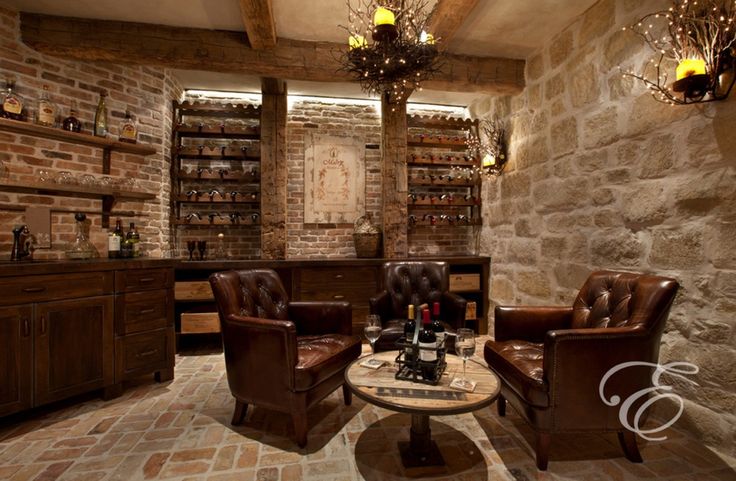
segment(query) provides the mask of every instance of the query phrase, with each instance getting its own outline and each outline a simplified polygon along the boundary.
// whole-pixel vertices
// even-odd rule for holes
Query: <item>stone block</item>
[[[615,199],[614,191],[609,188],[594,188],[591,193],[591,198],[594,205],[599,206],[604,206],[613,203]]]
[[[649,257],[649,262],[652,266],[667,269],[691,269],[701,265],[705,262],[702,231],[698,228],[679,228],[674,230],[657,229],[652,234],[652,245]]]
[[[632,189],[624,195],[621,196],[622,210],[623,217],[628,227],[637,230],[647,226],[658,224],[665,220],[669,213],[667,197],[664,192],[664,186],[656,184],[639,184],[639,188]]]
[[[628,267],[640,267],[642,259],[646,250],[646,246],[642,239],[627,229],[599,231],[591,240],[591,250],[593,263],[596,267],[605,268]]]
[[[564,93],[565,91],[565,82],[562,73],[559,73],[554,76],[546,81],[544,85],[545,99],[549,101],[550,100]]]
[[[603,59],[602,66],[604,71],[616,69],[626,63],[632,58],[636,56],[643,46],[642,40],[631,30],[618,29],[614,31],[610,37],[605,41],[603,51]]]
[[[544,260],[557,260],[563,258],[566,254],[567,246],[565,237],[541,236],[541,255]]]
[[[695,179],[690,176],[679,178],[671,177],[675,186],[673,196],[677,208],[687,214],[705,215],[709,213],[717,206],[727,199],[732,199],[736,194],[736,184],[729,178],[719,171],[698,173]]]
[[[552,41],[549,50],[550,68],[553,69],[563,63],[571,55],[573,48],[573,36],[572,31],[569,27],[568,29],[556,36]]]
[[[551,130],[551,152],[555,157],[574,152],[578,146],[577,122],[575,117],[569,117],[553,124]]]
[[[574,259],[579,263],[587,263],[589,256],[589,236],[580,232],[575,232],[568,235],[568,258]]]
[[[616,155],[617,165],[625,166],[626,165],[633,165],[641,163],[644,158],[644,146],[642,142],[627,140],[626,142],[622,142],[616,146]]]
[[[589,43],[593,40],[603,35],[613,27],[615,19],[615,0],[601,0],[595,4],[584,13],[578,39],[579,45],[585,45]]]
[[[600,228],[605,228],[620,227],[624,226],[624,222],[623,217],[619,209],[605,209],[599,210],[594,214],[594,225]]]
[[[633,90],[635,81],[634,77],[626,76],[622,73],[615,73],[608,79],[609,93],[609,99],[612,101],[618,101],[629,97]]]
[[[583,285],[590,274],[591,271],[589,267],[584,265],[569,263],[562,263],[555,266],[554,271],[555,277],[559,286],[571,289],[580,289]]]
[[[583,146],[589,149],[603,147],[612,144],[620,139],[620,130],[618,127],[618,112],[616,106],[611,106],[602,111],[590,116],[586,118],[583,124]]]
[[[676,155],[674,141],[675,143],[674,134],[664,134],[651,138],[646,148],[645,162],[643,162],[639,176],[642,178],[656,178],[666,176],[675,163]]]
[[[568,91],[572,106],[577,108],[598,100],[600,96],[600,84],[601,78],[599,73],[596,69],[594,64],[589,63],[574,71],[570,76],[570,83],[571,87]]]
[[[550,156],[546,135],[537,135],[526,139],[517,146],[515,154],[511,156],[510,163],[515,159],[517,168],[522,169],[547,161]]]
[[[549,232],[554,233],[561,233],[567,235],[575,228],[575,220],[573,216],[565,213],[554,213],[545,217],[545,224]]]
[[[551,117],[559,117],[567,112],[567,107],[563,98],[557,98],[551,103],[550,108],[550,113]]]
[[[537,298],[546,299],[551,296],[551,289],[550,282],[546,274],[538,271],[524,271],[516,273],[516,287],[521,292]]]
[[[575,162],[579,170],[584,173],[590,173],[600,171],[608,165],[609,160],[608,151],[604,149],[600,150],[594,151],[586,151],[575,156]]]
[[[490,297],[494,302],[502,304],[507,303],[512,303],[514,299],[514,285],[508,278],[501,276],[494,275],[491,280]]]
[[[527,97],[527,104],[530,109],[535,110],[540,108],[542,104],[542,88],[541,84],[535,84],[527,87],[526,91]]]
[[[528,82],[539,79],[545,71],[544,57],[541,52],[527,59],[526,64],[526,78]]]
[[[519,237],[538,237],[540,230],[540,223],[531,221],[529,218],[523,218],[517,220],[514,225],[515,235]]]
[[[526,173],[520,172],[516,172],[511,175],[503,175],[501,178],[501,195],[504,199],[528,196],[531,188],[529,175]]]
[[[536,183],[533,189],[534,209],[539,212],[565,211],[574,209],[582,206],[588,203],[590,197],[589,182],[587,178],[580,177],[563,180],[553,179]]]
[[[693,323],[691,337],[692,339],[697,340],[711,344],[717,344],[722,343],[730,345],[733,332],[733,326],[726,323],[709,320],[698,320]]]
[[[529,239],[514,239],[509,245],[507,256],[510,262],[512,262],[524,265],[535,265],[538,261],[537,246],[537,242]]]
[[[649,93],[645,93],[635,99],[629,111],[628,121],[626,125],[626,136],[631,137],[644,136],[652,131],[660,128],[664,125],[669,125],[675,122],[683,120],[697,112],[693,109],[683,108],[677,108],[654,100]]]
[[[736,222],[724,222],[714,221],[707,224],[704,233],[705,252],[708,258],[715,268],[719,268],[732,269],[736,269]]]

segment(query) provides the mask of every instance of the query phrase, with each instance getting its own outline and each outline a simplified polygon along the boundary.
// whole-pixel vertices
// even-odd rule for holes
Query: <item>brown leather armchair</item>
[[[463,326],[467,303],[465,299],[449,291],[449,265],[444,262],[399,261],[384,263],[382,269],[383,291],[369,300],[370,312],[381,317],[383,330],[375,345],[376,351],[397,350],[395,343],[402,336],[407,314],[407,307],[410,303],[416,306],[426,303],[431,306],[435,302],[440,302],[441,318],[448,332],[452,332],[456,329]],[[455,338],[449,338],[447,347],[451,349]]]
[[[539,470],[546,470],[551,433],[568,432],[616,432],[625,455],[631,462],[641,462],[635,433],[625,428],[618,419],[621,405],[607,406],[599,396],[599,385],[605,374],[614,366],[631,361],[658,362],[660,339],[679,284],[673,279],[651,275],[606,271],[591,273],[571,307],[495,307],[495,340],[485,343],[484,356],[489,366],[501,379],[501,393],[497,405],[499,415],[504,417],[507,400],[536,432],[536,463]],[[621,370],[606,381],[604,395],[608,401],[616,394],[622,400],[651,385],[651,368],[636,367]],[[627,411],[630,419],[646,397]]]
[[[216,301],[220,319],[229,389],[237,401],[232,420],[233,426],[242,423],[249,403],[288,413],[292,416],[297,445],[304,447],[307,441],[307,409],[320,401],[342,385],[345,405],[351,405],[351,392],[344,383],[344,370],[361,352],[360,338],[351,335],[351,305],[347,302],[290,302],[278,275],[269,269],[217,272],[209,278]]]

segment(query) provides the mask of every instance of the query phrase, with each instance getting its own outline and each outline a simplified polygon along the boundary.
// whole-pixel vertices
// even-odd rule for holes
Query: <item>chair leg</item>
[[[548,459],[551,437],[550,433],[546,433],[536,432],[536,464],[537,468],[541,471],[546,471],[548,464]]]
[[[643,462],[642,458],[637,445],[636,439],[636,435],[633,431],[625,430],[618,433],[618,438],[625,455],[628,460],[634,463],[639,463]]]
[[[232,425],[237,425],[242,424],[244,418],[246,414],[248,405],[240,401],[236,400],[236,404],[235,408],[231,422]]]
[[[350,406],[352,403],[352,392],[348,386],[346,385],[348,384],[343,383],[342,388],[344,403],[346,406]]]
[[[501,395],[499,395],[496,402],[498,415],[501,417],[505,417],[506,413],[506,402],[505,398]]]
[[[300,448],[304,448],[307,443],[307,436],[308,428],[306,402],[306,396],[302,393],[294,393],[292,400],[292,407],[291,411],[293,424],[295,433],[295,441]]]

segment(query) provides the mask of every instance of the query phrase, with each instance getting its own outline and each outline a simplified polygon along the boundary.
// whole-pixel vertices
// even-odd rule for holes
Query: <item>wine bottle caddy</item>
[[[446,352],[444,340],[436,347],[426,347],[411,343],[405,337],[401,337],[396,343],[400,349],[399,353],[395,359],[398,368],[395,374],[395,379],[431,385],[438,385],[447,366],[445,356]],[[436,355],[436,361],[430,362],[420,360],[418,354],[422,351],[434,351]]]
[[[173,131],[175,160],[172,164],[172,184],[175,190],[172,194],[172,217],[177,228],[240,227],[256,227],[260,225],[260,157],[258,145],[260,138],[260,107],[240,104],[223,104],[208,102],[174,102],[174,127]]]

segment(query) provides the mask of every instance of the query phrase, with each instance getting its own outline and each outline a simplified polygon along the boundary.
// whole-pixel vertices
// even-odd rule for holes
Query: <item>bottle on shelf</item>
[[[36,123],[40,125],[51,127],[55,126],[56,122],[57,110],[56,104],[51,101],[49,94],[49,89],[48,85],[43,85],[41,94],[38,101],[36,117]]]
[[[419,334],[420,360],[427,364],[422,364],[422,375],[425,380],[430,381],[434,381],[436,376],[436,369],[434,365],[437,361],[437,338],[431,327],[430,317],[430,313],[428,309],[424,309],[422,313],[423,327]]]
[[[224,233],[218,233],[217,239],[217,243],[215,253],[215,259],[220,260],[225,260],[228,258],[227,251],[225,245]]]
[[[70,108],[69,116],[64,119],[62,125],[63,130],[80,133],[81,131],[81,123],[77,117],[78,114],[76,109],[76,105],[73,101]]]
[[[94,132],[93,132],[95,136],[106,137],[108,132],[107,115],[107,109],[105,101],[107,94],[105,91],[101,91],[95,115],[94,124]]]
[[[22,97],[17,94],[12,90],[15,88],[15,81],[12,79],[7,79],[6,84],[5,91],[2,98],[3,101],[2,106],[2,115],[6,118],[22,121],[23,119],[23,111],[24,103]]]
[[[125,113],[125,118],[122,123],[120,128],[120,132],[119,139],[122,142],[137,143],[137,139],[138,133],[137,123],[131,116],[130,112],[127,109]]]
[[[131,243],[132,253],[132,257],[140,257],[140,236],[137,230],[134,222],[131,222],[129,226],[129,230],[126,235],[126,242]]]
[[[121,251],[123,242],[123,234],[122,223],[121,219],[117,219],[115,229],[109,234],[108,241],[108,258],[122,258]]]
[[[446,335],[444,326],[441,321],[440,312],[440,302],[434,302],[433,305],[432,318],[431,327],[436,336],[438,346],[442,344],[444,340]]]

